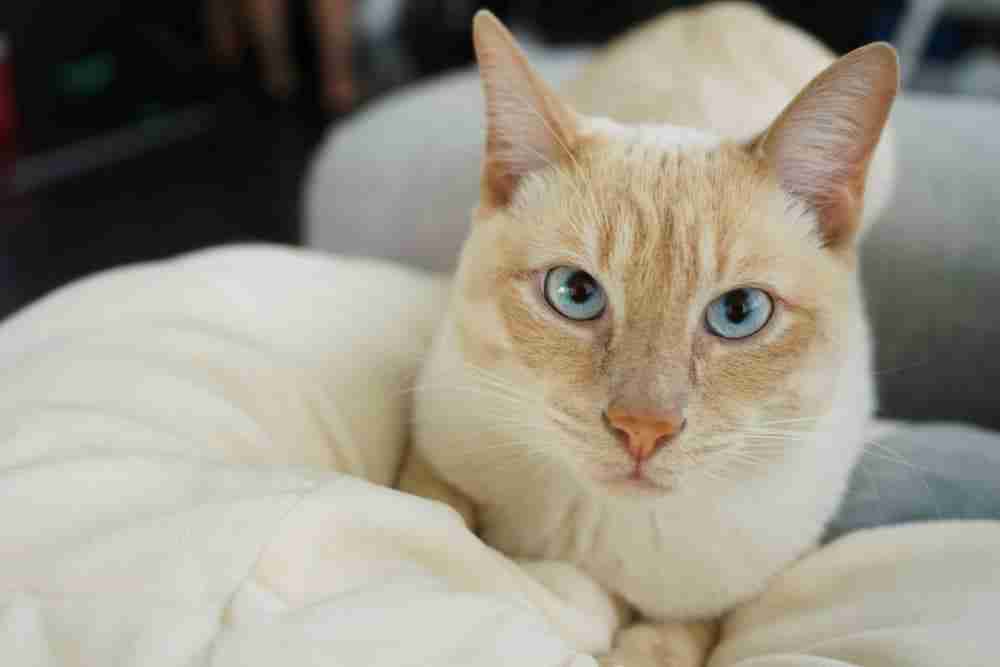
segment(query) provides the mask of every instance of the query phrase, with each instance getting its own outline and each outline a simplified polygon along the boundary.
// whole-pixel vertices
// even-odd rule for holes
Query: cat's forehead
[[[571,162],[527,184],[517,202],[515,216],[529,222],[525,231],[547,248],[577,252],[605,268],[612,263],[653,252],[666,253],[677,260],[684,260],[695,245],[716,244],[726,247],[756,238],[766,239],[770,232],[762,227],[777,224],[794,236],[787,219],[800,213],[761,166],[742,146],[706,139],[700,145],[665,146],[666,139],[638,140],[642,136],[634,133],[625,137],[600,138],[576,153]],[[803,224],[800,229],[807,232],[811,225]]]
[[[687,299],[700,290],[744,282],[787,283],[819,250],[809,212],[795,206],[744,146],[715,139],[692,129],[682,147],[666,136],[675,129],[642,125],[633,132],[604,134],[576,154],[572,163],[528,184],[518,204],[518,216],[528,224],[518,225],[513,261],[532,269],[564,263],[579,266],[620,285],[623,299],[646,298],[651,290],[666,298],[670,292]]]
[[[664,123],[623,125],[606,118],[588,117],[582,121],[583,125],[582,132],[584,136],[602,143],[608,148],[625,148],[642,147],[655,151],[705,150],[718,147],[722,142],[721,138],[713,133],[691,127],[679,126]]]

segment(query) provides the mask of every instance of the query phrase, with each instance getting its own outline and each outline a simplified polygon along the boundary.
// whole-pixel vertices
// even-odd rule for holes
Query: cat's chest
[[[517,501],[483,513],[483,539],[513,557],[570,561],[589,573],[603,586],[621,595],[645,617],[666,619],[715,616],[759,592],[766,580],[813,544],[822,525],[824,511],[788,513],[783,517],[786,529],[777,537],[767,529],[767,511],[742,511],[737,507],[726,507],[714,512],[692,503],[679,502],[654,510],[630,504],[612,505],[587,497],[539,492],[537,498],[522,497]]]

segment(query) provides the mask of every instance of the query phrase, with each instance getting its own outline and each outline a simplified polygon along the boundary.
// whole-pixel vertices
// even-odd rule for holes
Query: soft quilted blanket
[[[444,297],[444,285],[425,275],[370,261],[335,259],[301,251],[255,246],[214,250],[158,264],[115,270],[65,288],[0,326],[0,665],[34,665],[345,665],[592,665],[589,653],[607,648],[613,612],[600,591],[581,573],[568,566],[555,574],[559,596],[468,533],[451,509],[389,489],[406,439],[407,392]],[[994,667],[1000,663],[1000,523],[968,522],[882,528],[849,535],[803,560],[772,584],[766,594],[729,618],[711,667],[845,666]]]

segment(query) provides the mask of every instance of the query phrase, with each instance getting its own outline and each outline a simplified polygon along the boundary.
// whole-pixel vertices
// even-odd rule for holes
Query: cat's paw
[[[669,622],[665,623],[638,623],[624,629],[617,636],[612,650],[608,655],[597,657],[600,667],[703,667],[715,642],[716,632],[714,623],[695,622],[691,623]]]
[[[444,503],[457,511],[465,524],[472,532],[476,532],[477,521],[476,508],[470,500],[438,477],[420,455],[411,448],[403,463],[396,486],[401,491]]]
[[[603,588],[592,578],[574,565],[566,561],[522,559],[517,561],[522,570],[538,581],[546,588],[569,605],[598,619],[615,633],[630,619],[630,610],[622,599]]]
[[[582,633],[576,632],[586,638],[585,642],[571,640],[578,650],[589,652],[597,650],[605,650],[611,646],[613,639],[627,621],[630,614],[628,607],[622,600],[599,585],[594,579],[571,563],[563,561],[522,559],[517,561],[522,571],[534,579],[575,613]]]

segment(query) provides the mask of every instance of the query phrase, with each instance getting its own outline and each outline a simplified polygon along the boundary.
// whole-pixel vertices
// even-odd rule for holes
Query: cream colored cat
[[[770,577],[813,546],[840,501],[873,407],[869,333],[856,271],[858,233],[889,197],[892,161],[878,143],[898,86],[897,57],[887,44],[868,45],[836,61],[814,41],[752,7],[728,4],[669,14],[613,43],[560,98],[533,72],[508,31],[488,12],[477,15],[473,34],[486,97],[487,127],[481,198],[456,274],[449,312],[437,336],[417,394],[415,445],[400,485],[455,505],[486,542],[515,558],[568,561],[587,573],[639,615],[636,623],[621,632],[607,661],[627,664],[701,665],[713,640],[712,619],[759,592]]]

